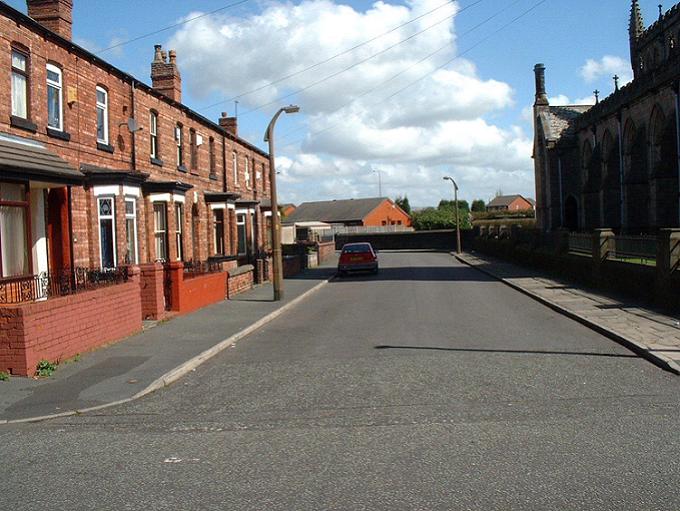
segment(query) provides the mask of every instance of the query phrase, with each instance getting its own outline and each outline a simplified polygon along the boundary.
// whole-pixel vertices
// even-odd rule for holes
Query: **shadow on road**
[[[373,348],[380,350],[387,349],[420,350],[446,351],[457,352],[482,353],[528,354],[547,355],[558,355],[581,356],[597,357],[618,358],[638,358],[637,355],[631,354],[602,353],[592,352],[579,352],[559,351],[537,350],[521,350],[499,349],[452,348],[417,346],[406,346],[378,345]]]
[[[497,280],[485,274],[474,270],[468,267],[446,266],[412,266],[410,267],[384,267],[380,269],[378,274],[374,275],[367,273],[352,273],[346,276],[335,279],[332,283],[338,283],[362,281],[457,281],[488,282]]]

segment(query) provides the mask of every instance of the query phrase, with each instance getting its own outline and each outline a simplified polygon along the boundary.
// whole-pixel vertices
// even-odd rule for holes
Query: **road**
[[[383,253],[380,275],[351,277],[332,282],[304,303],[204,365],[173,386],[135,402],[85,416],[0,428],[0,500],[6,509],[413,510],[483,510],[546,509],[677,510],[680,475],[680,380],[605,338],[441,253]]]

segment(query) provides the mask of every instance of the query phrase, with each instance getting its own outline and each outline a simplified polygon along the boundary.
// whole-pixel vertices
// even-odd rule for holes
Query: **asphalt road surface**
[[[33,424],[0,427],[0,509],[287,510],[600,510],[680,510],[680,379],[635,356],[624,348],[474,270],[457,263],[446,253],[381,253],[380,275],[351,277],[331,283],[308,300],[170,387],[131,404],[88,415]]]

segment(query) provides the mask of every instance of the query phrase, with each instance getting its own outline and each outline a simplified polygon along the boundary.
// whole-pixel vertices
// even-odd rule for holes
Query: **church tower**
[[[642,66],[638,49],[638,42],[644,31],[644,23],[638,0],[632,0],[632,3],[630,15],[629,30],[630,52],[631,65],[634,73],[634,77],[638,77]]]

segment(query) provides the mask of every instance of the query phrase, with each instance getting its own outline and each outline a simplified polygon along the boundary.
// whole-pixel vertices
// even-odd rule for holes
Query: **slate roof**
[[[319,221],[331,223],[353,222],[360,221],[376,208],[383,202],[390,199],[384,198],[367,198],[363,199],[351,199],[326,201],[308,202],[300,204],[293,213],[286,217],[285,222],[287,224],[306,221]]]
[[[0,172],[4,174],[10,174],[14,177],[20,177],[34,179],[42,179],[49,182],[69,183],[78,184],[83,182],[85,176],[65,160],[48,150],[40,143],[2,134],[0,138]]]
[[[526,200],[532,204],[532,200],[526,199],[522,196],[518,194],[514,195],[500,196],[495,197],[492,201],[490,201],[487,207],[501,207],[505,206],[507,207],[514,201],[519,198]]]
[[[557,140],[563,137],[568,137],[574,134],[573,124],[576,119],[591,108],[591,105],[571,105],[567,106],[549,106],[547,113],[542,119],[545,132],[545,136],[547,140]]]

